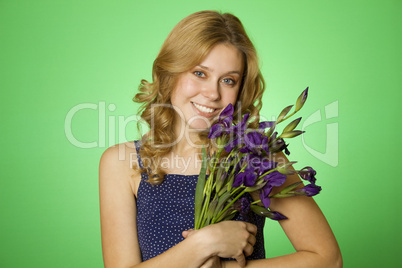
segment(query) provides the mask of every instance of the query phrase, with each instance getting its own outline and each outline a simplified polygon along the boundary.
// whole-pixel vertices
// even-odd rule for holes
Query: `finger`
[[[186,238],[187,238],[189,232],[187,231],[183,231],[182,234],[183,237]]]
[[[235,257],[236,260],[241,267],[245,267],[246,263],[246,260],[244,254],[242,254],[237,257]]]
[[[249,223],[248,222],[246,226],[247,230],[248,231],[254,235],[255,236],[257,232],[257,226],[253,224]]]
[[[253,253],[254,249],[254,247],[252,245],[248,244],[247,245],[244,249],[244,252],[245,256],[249,256]]]
[[[190,229],[182,232],[182,236],[185,238],[187,238],[191,235],[194,230],[192,229]]]
[[[251,233],[248,239],[248,243],[252,246],[254,246],[254,245],[256,242],[256,237],[253,235]]]
[[[207,262],[206,262],[199,267],[201,268],[211,268],[212,267],[209,262],[208,260]]]

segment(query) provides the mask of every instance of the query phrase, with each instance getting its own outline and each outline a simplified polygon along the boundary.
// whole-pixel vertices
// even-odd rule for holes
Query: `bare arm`
[[[296,251],[295,253],[263,260],[248,261],[246,267],[254,268],[263,267],[307,267],[311,268],[316,267],[342,267],[342,257],[338,245],[328,224],[325,218],[312,198],[304,197],[293,197],[280,200],[280,204],[274,204],[279,208],[271,208],[282,212],[290,219],[281,221],[281,225]],[[222,267],[240,267],[234,262],[228,262]]]
[[[319,267],[343,267],[342,258],[340,250],[334,235],[325,217],[312,197],[297,196],[288,198],[272,199],[270,208],[275,211],[279,211],[289,218],[280,222],[281,226],[297,252],[286,255],[268,259],[260,260],[248,261],[246,267],[254,268],[263,267],[306,267],[310,268]],[[299,175],[290,175],[283,187],[300,180]],[[222,266],[228,268],[239,267],[236,262],[224,262]],[[278,154],[278,158],[287,159],[283,154]]]
[[[167,267],[200,267],[205,261],[214,256],[238,258],[241,263],[243,257],[243,250],[249,256],[254,248],[256,228],[254,225],[242,222],[228,222],[206,227],[196,232],[191,236],[162,254],[145,262],[141,262],[141,255],[138,242],[136,220],[135,180],[140,174],[130,166],[130,159],[136,159],[135,148],[122,144],[121,145],[107,149],[102,156],[99,169],[100,205],[102,242],[102,248],[105,267]],[[119,146],[125,153],[119,157]],[[236,235],[228,235],[230,233]]]

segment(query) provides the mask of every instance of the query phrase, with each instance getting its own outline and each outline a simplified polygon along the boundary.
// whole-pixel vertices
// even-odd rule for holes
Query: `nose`
[[[214,81],[210,81],[210,82],[205,84],[202,91],[202,95],[207,98],[211,100],[219,100],[220,98],[220,88],[219,82]]]

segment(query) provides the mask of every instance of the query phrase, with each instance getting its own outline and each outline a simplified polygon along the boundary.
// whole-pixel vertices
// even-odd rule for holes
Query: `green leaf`
[[[227,221],[232,219],[236,216],[237,212],[236,211],[232,211],[232,213],[224,217],[222,221]]]
[[[293,106],[294,105],[290,105],[283,109],[278,117],[277,122],[276,120],[277,124],[281,122],[282,122],[282,121],[289,112]]]
[[[213,154],[209,156],[207,155],[206,154],[206,158],[207,168],[210,170],[214,169],[213,168],[213,163],[212,159],[215,159],[216,155],[216,153],[213,153]]]
[[[267,209],[264,207],[257,205],[254,204],[250,206],[251,210],[258,215],[263,216],[269,218],[274,218],[274,214],[268,209]]]
[[[299,186],[299,185],[303,183],[300,181],[295,183],[294,183],[290,185],[289,185],[283,189],[280,193],[286,193],[293,190]]]
[[[222,178],[222,176],[224,168],[222,165],[219,165],[219,166],[216,177],[216,192],[219,192],[226,179],[227,178]]]
[[[205,147],[203,147],[202,152],[202,164],[200,173],[198,178],[195,195],[195,206],[194,208],[195,212],[194,219],[194,223],[195,229],[199,229],[201,228],[200,224],[201,218],[200,220],[202,205],[204,200],[204,196],[203,195],[206,178],[207,166],[207,159]]]
[[[234,176],[231,175],[231,176],[227,184],[227,191],[231,191],[234,180]],[[233,170],[235,170],[234,168]]]
[[[223,221],[229,220],[233,218],[236,214],[237,211],[233,209],[228,209],[214,222],[217,223]]]
[[[294,196],[297,195],[292,192],[291,191],[298,187],[298,186],[303,183],[301,181],[294,183],[290,185],[289,185],[283,189],[283,190],[278,193],[277,193],[270,197],[271,198],[281,198]]]
[[[213,200],[210,202],[207,214],[207,221],[205,225],[203,226],[206,226],[210,224],[211,220],[214,216],[214,214],[216,207],[218,203],[218,201],[215,197],[214,200]]]
[[[285,132],[281,134],[278,138],[293,138],[300,135],[304,133],[306,131],[292,130],[294,131]]]
[[[309,87],[307,87],[301,94],[298,98],[296,102],[295,111],[296,112],[300,110],[303,106],[306,100],[308,95],[308,91]]]
[[[245,188],[245,192],[253,192],[260,189],[265,186],[268,181],[263,180],[259,180],[261,181],[255,185],[251,187],[247,187]]]
[[[299,123],[301,119],[301,118],[301,117],[294,120],[285,127],[282,132],[283,133],[287,132],[292,131],[296,128]]]
[[[264,135],[268,137],[272,137],[271,136],[273,133],[275,129],[277,123],[275,122]]]
[[[222,210],[223,207],[227,202],[231,195],[231,192],[228,191],[228,192],[223,193],[219,198],[218,204],[217,204],[214,217],[218,215]]]
[[[269,210],[264,207],[258,205],[252,204],[250,207],[254,213],[258,214],[259,215],[263,215],[264,217],[264,214],[269,213]]]
[[[282,174],[287,175],[295,174],[296,172],[296,171],[290,168],[293,164],[298,163],[295,161],[291,161],[286,163],[278,165],[276,168],[276,170]]]

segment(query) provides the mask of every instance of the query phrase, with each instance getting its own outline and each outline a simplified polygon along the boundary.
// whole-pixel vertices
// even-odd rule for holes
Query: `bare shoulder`
[[[135,147],[134,142],[124,142],[126,143],[117,144],[110,147],[105,150],[101,157],[100,164],[102,165],[115,164],[119,165],[126,164],[134,165],[136,164],[134,160],[138,159],[137,158],[136,148]]]
[[[110,147],[105,150],[101,157],[99,167],[99,176],[100,182],[105,181],[124,181],[129,183],[134,193],[136,193],[136,188],[137,182],[140,178],[136,149],[134,143],[135,142],[127,142],[125,143],[117,144]]]

